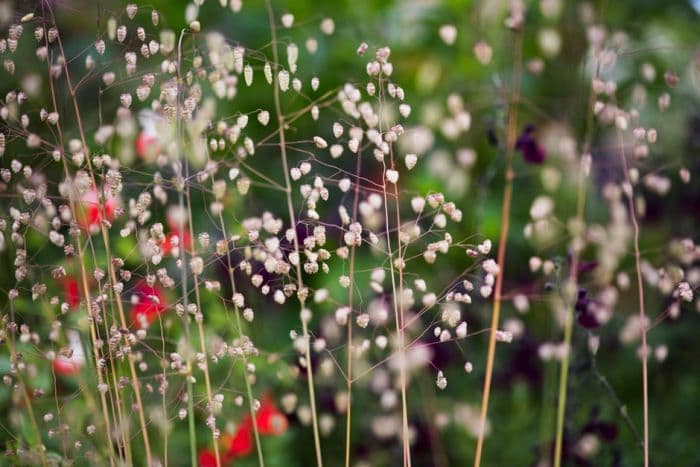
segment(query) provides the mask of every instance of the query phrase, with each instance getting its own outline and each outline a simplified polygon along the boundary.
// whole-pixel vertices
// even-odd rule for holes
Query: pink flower
[[[116,210],[119,206],[119,200],[105,191],[105,197],[104,206],[100,206],[100,202],[97,189],[93,187],[79,198],[76,204],[76,210],[74,217],[80,228],[89,232],[94,232],[98,230],[100,223],[104,220],[112,221],[114,219]]]

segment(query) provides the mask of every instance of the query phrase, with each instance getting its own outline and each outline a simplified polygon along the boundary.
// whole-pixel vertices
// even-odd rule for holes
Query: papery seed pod
[[[314,38],[308,38],[305,43],[305,46],[309,54],[313,54],[312,55],[316,53],[318,49],[318,41]]]
[[[311,80],[311,87],[313,91],[316,91],[318,89],[320,82],[318,77],[313,77]]]
[[[86,70],[91,70],[93,69],[95,65],[95,61],[91,54],[87,54],[85,60],[85,66]]]
[[[288,91],[289,87],[290,76],[288,71],[284,70],[281,70],[278,74],[278,82],[280,90],[284,92]]]
[[[243,72],[243,68],[244,66],[243,62],[245,50],[243,47],[238,46],[233,48],[233,63],[234,71],[239,74]]]
[[[242,177],[237,180],[237,188],[239,192],[242,196],[247,194],[250,187],[251,181],[246,177]]]
[[[339,144],[335,144],[330,147],[330,154],[333,159],[337,159],[342,155],[343,151],[343,146]]]
[[[117,24],[117,22],[115,18],[111,16],[108,20],[107,23],[107,33],[108,37],[110,40],[114,40],[116,36]]]
[[[298,52],[298,46],[294,43],[290,43],[287,47],[287,58],[289,69],[292,74],[296,73],[297,68]]]
[[[146,37],[145,29],[144,28],[139,26],[137,29],[137,36],[141,42],[145,41]]]
[[[136,92],[137,97],[141,102],[145,101],[148,97],[150,93],[151,88],[145,84],[141,84],[143,85],[138,86]]]
[[[244,76],[245,82],[247,86],[251,86],[253,81],[253,68],[248,64],[246,64],[244,68]]]
[[[39,147],[41,143],[41,138],[37,135],[33,133],[32,133],[27,136],[26,141],[27,147],[33,149]]]
[[[289,13],[285,13],[287,14],[282,15],[281,20],[282,25],[286,28],[289,28],[293,26],[294,20],[294,15]]]
[[[6,147],[6,138],[4,133],[0,133],[0,157],[4,156],[5,151]]]
[[[491,61],[493,53],[491,46],[485,41],[480,41],[475,44],[473,51],[476,58],[478,62],[482,65],[488,65]]]
[[[332,18],[325,18],[321,21],[320,28],[321,32],[324,34],[328,35],[332,35],[334,32],[335,28],[335,24]]]
[[[153,87],[155,82],[155,75],[152,73],[146,73],[142,78],[142,82],[149,87]]]
[[[338,122],[334,122],[332,128],[333,134],[336,138],[340,138],[343,134],[344,130],[343,126],[339,123]]]
[[[292,80],[292,88],[293,88],[295,92],[300,92],[302,87],[301,79],[295,78]]]
[[[10,26],[8,33],[8,37],[18,40],[21,36],[23,32],[23,26],[20,24],[14,24]]]
[[[172,52],[175,48],[177,40],[176,34],[172,30],[166,29],[162,29],[159,34],[159,40],[161,47],[161,52],[166,55]]]
[[[358,47],[356,51],[356,52],[359,56],[363,56],[366,52],[369,46],[368,45],[366,42],[362,42]]]
[[[135,4],[128,4],[126,7],[126,13],[130,20],[134,20],[133,19],[136,15],[138,11],[138,6]]]
[[[8,39],[7,42],[8,49],[9,49],[11,53],[14,53],[15,52],[17,48],[18,42],[16,39]]]
[[[410,170],[416,165],[417,161],[417,155],[415,154],[407,154],[405,157],[405,164],[409,171]]]
[[[132,102],[132,98],[131,94],[127,93],[124,93],[120,95],[120,102],[125,108],[129,108],[131,106]]]
[[[105,51],[105,44],[104,40],[100,39],[95,44],[95,48],[97,52],[99,55],[103,55]]]
[[[118,42],[123,43],[126,37],[127,33],[127,29],[125,25],[121,25],[117,28],[116,37]]]
[[[141,55],[145,58],[149,58],[150,56],[150,51],[147,45],[147,44],[143,43],[140,49]]]
[[[56,125],[58,123],[59,119],[59,114],[56,112],[52,112],[48,114],[47,119],[46,119],[48,123],[52,125]]]
[[[255,154],[255,147],[254,143],[250,137],[246,137],[245,139],[244,137],[244,146],[247,152],[251,156]]]
[[[153,40],[151,40],[148,44],[149,51],[151,55],[154,55],[158,53],[160,49],[160,45],[157,41]]]
[[[159,22],[159,15],[158,11],[154,9],[151,13],[151,19],[152,23],[154,26],[158,26]]]
[[[56,39],[58,36],[58,32],[57,28],[53,27],[48,30],[47,38],[49,43],[53,43]]]
[[[110,86],[115,80],[116,76],[114,72],[107,72],[103,74],[102,78],[103,82],[106,86]]]
[[[264,75],[268,84],[272,84],[273,80],[272,74],[272,70],[271,65],[267,61],[264,66]]]
[[[440,27],[438,33],[443,42],[447,45],[454,45],[457,38],[457,29],[454,25],[450,24],[445,24]]]
[[[399,174],[397,170],[390,169],[386,171],[386,177],[389,182],[393,184],[396,184],[399,178]]]
[[[318,120],[320,111],[318,106],[317,105],[313,105],[310,111],[312,119],[315,121],[317,121]]]
[[[47,47],[43,46],[37,48],[35,53],[38,59],[42,62],[46,60],[48,55],[48,51]],[[0,41],[0,45],[2,44]],[[0,50],[1,52],[1,48],[0,46]]]
[[[5,59],[3,63],[5,69],[10,75],[14,75],[15,71],[15,64],[13,60],[9,59]]]
[[[124,54],[125,62],[129,65],[136,65],[137,61],[137,56],[135,52],[127,52]]]
[[[258,120],[264,127],[268,124],[270,119],[270,115],[268,111],[260,111],[258,114]]]

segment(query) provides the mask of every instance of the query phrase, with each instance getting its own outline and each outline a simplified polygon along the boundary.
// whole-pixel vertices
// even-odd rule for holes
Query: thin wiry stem
[[[42,439],[41,432],[37,423],[33,409],[32,401],[26,384],[22,375],[20,368],[16,368],[15,375],[19,383],[31,426],[36,438],[36,444],[34,448],[38,451],[41,463],[45,467],[49,465]],[[13,365],[17,365],[20,359],[16,351],[14,344],[14,333],[8,330],[7,334],[10,336],[7,340],[7,344],[10,351],[11,361]],[[12,315],[14,315],[14,306],[11,300],[10,302],[10,306],[12,310]]]
[[[406,356],[405,352],[403,308],[401,301],[403,293],[403,266],[399,266],[399,278],[397,287],[394,259],[394,252],[391,241],[388,196],[386,175],[387,168],[386,163],[382,161],[383,174],[382,181],[382,187],[385,221],[385,230],[392,289],[392,300],[399,350],[399,375],[401,391],[402,411],[402,441],[403,467],[411,467],[411,456],[408,423],[406,365]],[[401,226],[398,188],[394,183],[394,191],[396,215],[396,232],[397,238],[396,257],[398,261],[402,263],[401,248]],[[384,103],[383,83],[380,73],[379,82],[379,96],[380,114],[381,108]],[[393,151],[390,146],[392,170],[394,168]]]
[[[486,423],[495,355],[496,337],[500,318],[503,278],[505,274],[505,264],[507,241],[508,237],[514,175],[512,166],[516,139],[518,109],[520,97],[520,85],[522,62],[522,30],[515,31],[514,46],[515,53],[513,69],[506,141],[505,185],[503,196],[501,216],[501,228],[498,247],[497,262],[500,269],[495,282],[492,318],[490,330],[485,377],[483,388],[478,437],[474,463],[475,467],[480,467],[486,427]]]
[[[255,415],[255,411],[253,395],[251,384],[246,373],[248,364],[248,360],[246,355],[242,352],[242,358],[244,379],[248,401],[249,414],[253,423],[253,430],[259,466],[264,467],[264,458],[260,438],[257,418]],[[229,243],[223,215],[219,212],[219,222],[223,237],[226,244],[227,268],[232,294],[236,294],[237,290],[234,275],[234,269],[231,258],[232,251]],[[235,300],[233,303],[239,341],[243,342],[242,322],[240,318],[240,310]]]
[[[350,467],[351,429],[352,389],[352,359],[353,361],[352,346],[353,320],[349,319],[347,324],[348,328],[347,333],[347,370],[346,375],[347,385],[346,428],[345,451],[345,466]],[[354,193],[352,217],[353,221],[356,221],[358,212],[360,185],[361,161],[361,150],[357,156],[354,187]],[[353,307],[354,289],[354,283],[356,247],[355,243],[353,243],[350,250],[349,274],[350,282],[348,287],[349,291],[348,298],[348,306],[351,311]]]
[[[76,240],[77,249],[77,258],[81,268],[82,289],[88,310],[89,315],[92,301],[90,295],[86,270],[84,260],[84,254],[79,236]],[[111,426],[109,414],[107,408],[106,396],[104,392],[100,391],[100,395],[102,414],[104,421],[104,429],[109,445],[108,453],[110,460],[110,465],[115,465],[114,455],[112,447],[113,443],[111,433]],[[100,358],[98,349],[95,343],[98,339],[97,334],[97,326],[94,320],[90,320],[91,342],[98,382],[98,386],[104,384],[103,376],[98,365]],[[48,77],[50,94],[55,113],[58,111],[55,86],[49,63]],[[66,179],[71,179],[71,175],[65,157],[61,157],[62,165]],[[56,123],[60,145],[64,147],[63,138],[63,134],[60,122]],[[77,212],[74,198],[72,194],[69,198],[69,205],[73,213]],[[128,436],[123,432],[124,449],[126,450],[129,446]],[[44,32],[45,44],[48,48],[48,43],[46,27],[44,25]],[[123,423],[121,428],[125,429]]]
[[[639,307],[639,315],[641,322],[642,330],[641,334],[642,346],[641,354],[642,364],[643,421],[643,436],[644,466],[649,467],[649,411],[648,388],[648,353],[647,338],[648,326],[644,303],[644,287],[641,263],[641,255],[639,245],[640,229],[636,214],[633,186],[630,176],[626,158],[623,134],[621,129],[616,126],[617,135],[619,147],[619,156],[624,174],[625,188],[624,192],[628,200],[628,207],[634,233],[633,242],[636,274],[637,278],[637,288]]]
[[[578,273],[581,251],[583,247],[584,214],[586,202],[587,180],[590,171],[591,157],[589,153],[591,145],[593,132],[593,109],[595,101],[595,92],[590,84],[587,105],[586,127],[583,148],[583,155],[580,162],[577,185],[576,231],[572,239],[571,258],[568,280],[563,291],[567,309],[564,326],[564,338],[563,342],[565,350],[561,365],[558,392],[554,460],[554,466],[559,467],[561,462],[563,442],[564,422],[566,407],[568,376],[570,362],[571,346],[573,327],[574,310],[578,288]],[[596,63],[595,79],[599,74],[599,64]]]
[[[274,66],[273,67],[273,93],[275,110],[278,122],[280,150],[284,174],[286,198],[290,227],[294,232],[293,238],[294,252],[297,258],[296,265],[297,293],[300,303],[300,309],[302,313],[305,308],[305,290],[301,268],[300,249],[296,231],[297,222],[293,206],[291,185],[285,136],[285,117],[281,110],[279,91],[278,73],[279,63],[277,37],[274,15],[270,0],[265,0],[271,33]],[[310,338],[307,320],[302,318],[302,330],[305,343],[305,357],[308,388],[312,418],[312,425],[316,460],[319,467],[323,465],[318,424],[313,373],[310,348]]]
[[[128,361],[132,387],[134,392],[145,451],[147,465],[152,465],[151,451],[140,388],[140,383],[137,377],[133,354],[129,352]],[[68,66],[68,61],[63,59],[63,70],[72,102],[78,127],[80,139],[83,149],[88,150],[87,141],[80,109],[77,99],[77,90],[73,87]],[[108,231],[104,223],[100,222],[99,224],[107,256],[112,258]],[[127,328],[123,304],[120,294],[115,294],[119,313],[120,323],[123,328]],[[119,283],[113,261],[108,261],[109,276],[112,289]],[[90,179],[97,190],[97,186],[95,174],[90,157],[85,158]],[[100,218],[106,219],[103,192],[99,197],[98,207]],[[42,9],[44,5],[50,16],[52,24],[57,27],[53,11],[50,2],[43,0]],[[56,37],[61,56],[65,59],[65,53],[60,34]]]
[[[203,369],[205,377],[205,385],[207,397],[209,413],[213,416],[211,380],[209,371],[203,324],[201,319],[195,319],[198,331],[200,343],[200,352],[204,355],[203,364]],[[194,235],[191,201],[189,186],[185,188],[185,195],[187,203],[187,211],[189,222],[189,230],[192,256],[196,256],[196,243]],[[195,300],[197,307],[197,313],[203,317],[200,296],[200,282],[198,274],[194,274],[194,280]],[[212,425],[211,429],[215,456],[217,466],[221,465],[218,441],[215,431],[216,427]],[[183,230],[179,236],[184,236]],[[184,249],[184,244],[179,248]]]
[[[178,205],[181,213],[185,212],[185,201],[184,194],[188,178],[188,162],[181,149],[182,127],[182,78],[181,73],[182,69],[182,43],[187,29],[182,29],[179,36],[177,51],[177,88],[176,111],[176,135],[177,155],[179,160],[178,173]],[[188,372],[187,381],[188,425],[191,462],[194,466],[197,462],[197,448],[194,407],[194,395],[192,377],[193,368],[191,359],[188,359],[187,366]],[[191,342],[188,309],[188,287],[187,272],[186,249],[183,242],[179,249],[179,254],[181,277],[182,297],[185,314],[183,318],[183,325],[187,342]],[[216,464],[220,467],[218,444],[214,436],[214,445]],[[180,215],[179,234],[183,236],[185,229],[185,219]]]

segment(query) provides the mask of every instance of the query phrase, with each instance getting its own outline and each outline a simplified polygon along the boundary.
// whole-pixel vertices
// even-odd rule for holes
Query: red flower
[[[219,441],[222,451],[221,460],[224,465],[236,458],[250,455],[254,448],[254,428],[252,420],[249,414],[246,414],[233,435],[222,435]],[[260,407],[255,415],[255,420],[257,424],[259,434],[276,436],[284,433],[288,426],[288,421],[286,417],[282,412],[278,410],[270,396],[264,396]],[[200,467],[207,467],[215,465],[215,455],[210,451],[207,450],[200,453]]]
[[[136,154],[141,158],[147,161],[154,161],[160,150],[159,136],[155,132],[147,130],[142,130],[139,134],[135,141],[135,146]]]
[[[138,300],[132,308],[131,315],[133,326],[137,328],[144,328],[149,325],[157,319],[159,315],[165,311],[166,307],[164,303],[164,297],[159,287],[155,286],[149,286],[144,280],[136,285],[132,293]]]
[[[63,286],[65,294],[65,300],[72,309],[74,309],[78,307],[80,303],[80,295],[79,284],[76,278],[68,277],[63,280]]]
[[[100,202],[97,189],[94,187],[82,195],[76,204],[76,211],[74,214],[75,219],[81,229],[89,231],[95,231],[99,229],[100,222],[104,220],[113,221],[116,209],[119,205],[119,200],[105,191],[105,197],[104,206],[100,206]]]
[[[214,452],[207,450],[200,452],[199,457],[199,467],[217,467],[216,458]]]
[[[74,330],[69,330],[67,333],[69,344],[70,356],[64,355],[58,355],[52,362],[53,369],[56,374],[64,376],[73,376],[79,373],[85,362],[85,354],[80,340],[80,336],[78,332]]]
[[[152,111],[148,110],[141,110],[138,115],[139,124],[142,128],[135,141],[135,148],[137,156],[148,162],[154,162],[161,150],[161,141],[167,139],[164,134],[170,126],[163,116]]]
[[[238,428],[235,434],[231,437],[226,457],[229,458],[241,457],[249,455],[253,449],[253,436],[252,427],[244,423]]]
[[[174,249],[177,248],[184,247],[186,251],[191,248],[191,238],[189,233],[186,229],[181,236],[179,230],[175,230],[177,231],[168,233],[163,241],[160,245],[161,251],[164,256],[168,256],[172,253],[174,253]],[[177,243],[173,239],[177,238]],[[176,243],[177,247],[173,244]]]
[[[263,435],[270,435],[277,436],[283,434],[286,430],[288,426],[288,421],[285,415],[277,409],[272,400],[269,396],[264,396],[260,409],[256,413],[256,420],[259,433]]]

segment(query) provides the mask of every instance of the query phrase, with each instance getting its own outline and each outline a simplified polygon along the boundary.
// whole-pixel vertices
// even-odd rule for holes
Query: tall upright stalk
[[[27,385],[20,369],[16,367],[15,377],[16,377],[22,392],[22,396],[27,409],[30,424],[36,438],[34,449],[38,452],[41,464],[45,467],[49,465],[42,439],[41,432],[38,425],[34,412],[31,398],[29,394]],[[6,342],[10,351],[11,361],[13,365],[17,365],[20,359],[16,351],[14,344],[14,332],[8,332],[9,337]],[[14,306],[11,300],[10,305],[12,312],[14,316]]]
[[[578,287],[578,273],[584,230],[584,216],[586,200],[587,179],[589,175],[591,160],[590,150],[593,132],[593,108],[595,101],[595,94],[592,83],[589,87],[589,93],[587,103],[587,113],[583,149],[583,155],[580,162],[577,184],[577,202],[575,228],[571,244],[571,261],[569,267],[568,279],[564,286],[563,294],[567,311],[565,316],[563,345],[565,350],[561,364],[558,390],[555,439],[554,466],[559,467],[561,464],[563,441],[564,422],[566,407],[568,376],[573,328],[574,309]],[[599,65],[596,61],[595,78],[599,76]]]
[[[258,461],[260,467],[264,467],[265,464],[261,444],[257,418],[255,414],[254,400],[250,381],[246,375],[248,358],[243,351],[242,359],[244,370],[244,379],[248,401],[248,408],[252,423]],[[231,249],[223,216],[220,212],[219,214],[219,223],[224,240],[226,244],[227,268],[232,294],[237,294],[237,289],[234,276],[234,268],[231,258]],[[235,300],[233,304],[234,309],[239,340],[243,341],[243,333],[242,322],[240,316],[240,310]]]
[[[179,176],[182,183],[178,185],[178,204],[181,214],[186,212],[191,245],[190,258],[196,257],[196,253],[189,185],[189,166],[188,161],[182,150],[182,105],[183,79],[181,74],[182,70],[182,42],[187,31],[182,29],[179,37],[177,51],[177,89],[176,140],[179,165]],[[197,457],[196,438],[194,423],[193,385],[191,379],[191,373],[194,368],[191,362],[187,362],[190,372],[187,379],[188,407],[188,416],[191,462],[195,465]],[[189,316],[187,312],[189,289],[188,291],[186,252],[186,246],[183,242],[180,246],[179,250],[183,303],[185,310],[184,324],[186,339],[190,342]],[[205,378],[205,385],[209,410],[212,410],[212,393],[202,320],[195,319],[200,342],[200,350],[204,357],[203,369]],[[194,281],[195,302],[198,314],[202,313],[198,275],[193,273]],[[215,427],[211,427],[216,466],[221,466],[219,447],[215,431]],[[179,236],[181,240],[185,237],[185,218],[180,215]]]
[[[87,272],[85,268],[84,255],[84,251],[80,241],[80,237],[78,237],[76,243],[77,260],[80,265],[82,291],[89,314],[92,301],[89,289]],[[97,391],[100,393],[101,409],[104,425],[103,427],[109,444],[108,454],[110,459],[110,465],[115,465],[114,455],[112,447],[113,442],[112,439],[110,417],[108,412],[105,392]],[[91,345],[93,352],[93,356],[95,363],[95,369],[99,386],[104,385],[104,377],[99,367],[100,356],[96,343],[98,338],[97,325],[93,319],[89,320],[91,336]],[[48,78],[50,95],[54,111],[58,112],[56,93],[53,76],[51,72],[49,62]],[[66,179],[71,179],[71,175],[66,160],[62,156],[62,165]],[[63,134],[60,122],[56,123],[59,142],[62,148],[64,147]],[[74,198],[72,194],[68,199],[71,212],[77,212]],[[129,437],[123,433],[123,442],[125,451],[128,452],[129,442]],[[48,48],[48,43],[46,27],[44,25],[44,43]],[[44,6],[42,3],[42,13],[45,14]],[[127,429],[123,423],[121,429]]]
[[[273,57],[273,91],[275,111],[278,123],[280,152],[284,174],[286,199],[290,226],[294,233],[293,238],[294,252],[297,258],[296,265],[297,295],[300,302],[300,313],[305,309],[306,293],[302,275],[299,243],[296,229],[297,223],[293,205],[291,184],[287,154],[285,135],[285,117],[281,110],[278,75],[279,65],[279,58],[276,29],[274,14],[270,0],[265,0],[271,33]],[[305,344],[305,353],[307,381],[312,417],[312,425],[317,466],[321,467],[323,464],[321,451],[313,373],[310,348],[310,336],[308,330],[308,323],[306,319],[301,318],[303,337]]]
[[[347,323],[347,368],[346,372],[347,384],[346,426],[345,451],[345,467],[350,467],[352,404],[352,369],[353,351],[352,347],[353,331],[353,320],[349,319]],[[362,153],[360,150],[357,156],[355,173],[353,206],[352,215],[353,223],[357,219],[359,200]],[[356,246],[354,241],[350,248],[349,279],[348,307],[352,311],[353,306],[354,290],[355,283],[354,278],[355,266]]]
[[[179,163],[177,175],[180,179],[177,185],[178,195],[178,206],[181,213],[185,211],[184,193],[185,187],[188,182],[188,165],[186,157],[182,157],[182,118],[181,114],[182,108],[182,78],[181,74],[182,58],[182,43],[187,29],[182,29],[179,36],[177,50],[177,59],[178,63],[177,70],[176,123],[176,138],[177,155]],[[197,448],[194,407],[194,392],[191,374],[193,370],[191,360],[188,356],[187,365],[188,375],[186,379],[187,402],[188,406],[188,429],[191,463],[196,466],[197,460]],[[186,341],[190,344],[190,326],[187,312],[189,296],[188,286],[186,252],[183,244],[179,249],[179,254],[181,278],[182,299],[185,312],[183,319],[183,325]],[[181,214],[179,227],[181,237],[185,230],[185,222]],[[214,443],[215,452],[219,452],[216,439]],[[217,465],[221,463],[217,459]]]
[[[492,316],[490,328],[485,378],[483,388],[478,437],[474,462],[475,467],[480,467],[486,427],[486,423],[495,355],[496,339],[500,317],[503,280],[505,273],[505,260],[510,218],[510,210],[512,198],[514,173],[512,165],[514,156],[517,131],[517,122],[520,94],[522,63],[522,31],[518,28],[514,33],[514,56],[506,139],[506,155],[504,179],[505,184],[504,188],[501,215],[501,228],[498,245],[497,262],[500,269],[495,282]]]
[[[642,330],[641,334],[642,346],[641,356],[642,364],[643,421],[643,445],[644,467],[649,467],[649,415],[648,380],[648,357],[647,334],[648,330],[647,317],[645,312],[644,297],[644,287],[641,264],[641,256],[639,244],[640,230],[635,207],[633,185],[630,176],[625,151],[624,141],[622,130],[616,126],[617,137],[618,141],[620,162],[624,173],[624,187],[623,191],[628,201],[628,207],[634,235],[633,242],[637,283],[637,289],[639,309],[639,315],[641,322]]]
[[[130,379],[135,398],[146,458],[147,465],[152,465],[152,458],[150,444],[141,395],[140,384],[136,372],[133,354],[129,353],[127,358],[130,374]],[[64,59],[62,64],[78,127],[80,139],[83,149],[88,150],[87,141],[80,109],[77,99],[77,88],[73,86],[68,66],[69,61]],[[104,223],[100,222],[99,225],[107,256],[111,259],[111,251],[108,231]],[[128,328],[123,304],[120,294],[115,294],[119,315],[120,323],[123,328]],[[114,289],[118,282],[114,262],[109,260],[108,267],[110,286]],[[95,173],[89,155],[85,160],[89,175],[93,185],[98,188]],[[42,1],[42,11],[48,11],[51,18],[51,22],[56,28],[57,25],[51,4],[46,0]],[[106,218],[103,194],[99,194],[98,209],[100,218]],[[60,34],[56,38],[61,57],[65,58],[65,53]]]

